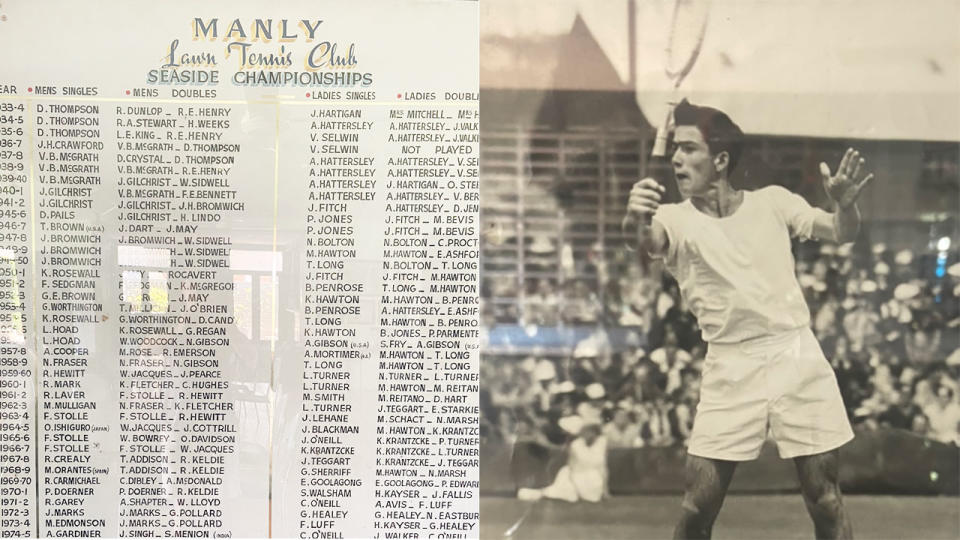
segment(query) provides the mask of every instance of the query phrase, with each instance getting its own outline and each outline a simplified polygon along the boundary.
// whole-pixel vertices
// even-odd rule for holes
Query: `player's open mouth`
[[[679,180],[687,180],[689,179],[689,175],[685,173],[681,172],[675,172],[676,179]]]

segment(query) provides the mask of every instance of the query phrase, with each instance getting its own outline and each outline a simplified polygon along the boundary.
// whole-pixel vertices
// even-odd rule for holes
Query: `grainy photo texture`
[[[482,305],[485,330],[481,369],[481,537],[496,538],[955,538],[960,534],[960,306],[960,223],[960,7],[954,2],[694,0],[549,1],[487,0],[481,6],[481,133]]]

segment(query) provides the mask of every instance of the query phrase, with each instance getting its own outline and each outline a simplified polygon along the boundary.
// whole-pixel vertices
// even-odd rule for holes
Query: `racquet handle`
[[[661,160],[666,158],[668,139],[669,141],[670,128],[673,118],[673,103],[669,103],[664,119],[657,128],[653,147],[651,153],[651,158],[648,162],[646,169],[643,173],[644,176],[651,176],[651,165],[654,160]],[[644,223],[649,226],[652,220],[652,215],[647,214],[644,219]],[[660,178],[656,178],[663,186],[664,180]]]
[[[673,106],[669,106],[665,117],[663,121],[657,128],[654,144],[651,154],[652,157],[665,157],[669,135],[669,126],[672,120]]]

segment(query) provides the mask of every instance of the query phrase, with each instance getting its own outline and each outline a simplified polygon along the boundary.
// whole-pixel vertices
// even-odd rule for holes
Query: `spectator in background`
[[[633,379],[633,371],[635,367],[644,355],[644,351],[639,348],[634,352],[625,352],[614,355],[612,364],[605,372],[602,377],[604,385],[607,391],[608,395],[615,399],[621,399],[630,394],[630,389]]]
[[[937,306],[932,288],[920,282],[920,287],[923,293],[910,301],[910,307],[913,314],[914,324],[914,328],[930,333],[939,333],[939,329],[943,327],[945,323],[942,312]]]
[[[843,317],[843,327],[849,339],[851,351],[858,352],[864,350],[866,346],[875,343],[878,336],[877,328],[880,319],[875,307],[871,305],[869,294],[876,292],[876,284],[871,281],[865,281],[860,288],[862,295],[856,299],[855,307]]]
[[[504,365],[499,369],[503,372],[497,376],[497,382],[491,385],[490,394],[490,402],[492,406],[500,408],[516,408],[530,403],[536,399],[537,391],[536,387],[531,380],[530,373],[523,369],[518,369],[511,365]]]
[[[556,377],[556,369],[554,363],[547,359],[543,359],[536,363],[533,374],[533,378],[537,381],[536,391],[532,393],[533,409],[536,413],[545,417],[550,410],[552,403],[552,397],[551,386]]]
[[[539,279],[536,283],[535,290],[530,293],[527,297],[527,308],[530,321],[534,324],[547,327],[554,326],[559,323],[559,308],[561,300],[556,291],[556,287],[551,280],[545,279]]]
[[[874,266],[873,271],[879,290],[886,292],[891,289],[889,280],[890,266],[883,262],[877,262]]]
[[[960,406],[957,402],[955,390],[947,385],[941,384],[937,391],[937,397],[925,408],[924,412],[929,420],[930,432],[930,437],[941,442],[960,445],[960,433],[958,429],[960,425]]]
[[[527,443],[533,443],[546,448],[559,448],[559,446],[550,441],[545,434],[545,426],[525,414],[520,414],[516,419],[515,425],[516,429],[513,440],[516,444]]]
[[[621,365],[622,361],[622,355],[618,354],[612,354],[608,351],[596,359],[595,364],[595,378],[602,386],[607,395],[612,395],[619,385],[621,381],[621,377],[622,370]]]
[[[946,327],[954,330],[947,335],[952,336],[950,346],[954,348],[960,347],[960,313],[960,263],[955,263],[948,268],[947,272],[949,279],[945,285],[945,289],[942,294],[943,298],[941,304],[943,311],[943,319]]]
[[[640,403],[653,400],[657,396],[662,394],[665,385],[665,381],[656,364],[644,357],[636,366],[633,371],[631,384],[628,386],[629,390],[629,395],[635,402]]]
[[[678,346],[678,338],[672,328],[668,328],[666,332],[663,347],[655,350],[650,354],[650,358],[657,366],[660,372],[666,375],[666,383],[665,392],[670,393],[679,388],[681,383],[681,379],[680,372],[689,365],[692,360],[691,354]]]
[[[641,431],[641,435],[646,445],[654,447],[667,447],[673,445],[675,440],[669,414],[670,408],[664,396],[661,394],[654,399],[653,403],[647,404],[648,418]]]
[[[550,389],[551,395],[551,402],[550,415],[554,416],[558,419],[575,414],[575,400],[576,386],[571,380],[566,380],[561,382],[556,382],[552,384]]]
[[[586,424],[602,424],[603,418],[603,399],[605,396],[605,391],[603,385],[599,383],[591,383],[583,390],[587,399],[578,404],[576,408],[577,415],[581,417]]]
[[[836,336],[838,332],[838,313],[840,309],[840,304],[834,296],[830,294],[825,294],[824,300],[815,314],[813,322],[813,329],[821,340],[830,337]],[[820,281],[816,281],[812,286],[814,290],[821,288],[826,292],[826,284]]]
[[[603,314],[602,321],[604,325],[618,325],[625,308],[624,302],[619,280],[609,280],[602,283],[603,293]]]
[[[677,391],[677,397],[678,403],[685,404],[690,407],[692,412],[699,400],[700,384],[700,368],[687,367],[680,371],[681,381],[680,386]]]
[[[596,368],[594,364],[595,360],[593,356],[580,356],[575,358],[571,361],[569,372],[570,378],[578,387],[584,387],[596,381]]]
[[[909,392],[909,388],[905,388],[896,394],[895,401],[887,410],[880,414],[878,419],[880,426],[906,430],[910,430],[914,427],[915,417],[924,415],[923,411],[916,404],[912,403],[911,396]]]
[[[928,329],[917,328],[906,341],[906,352],[911,363],[916,366],[922,367],[930,364],[940,357],[940,351],[941,333],[935,326]]]
[[[608,473],[606,457],[607,451],[607,443],[601,432],[601,427],[597,424],[583,424],[579,430],[579,434],[569,445],[567,462],[558,472],[554,482],[539,493],[544,497],[574,502],[581,500],[591,502],[598,502],[609,493],[607,487]],[[576,417],[571,417],[571,426],[575,421],[583,422]],[[538,498],[528,496],[524,498]]]
[[[651,328],[654,314],[652,304],[659,289],[651,284],[649,280],[644,279],[632,283],[620,285],[624,294],[623,304],[618,321],[621,326],[637,328],[645,332]]]
[[[918,380],[914,386],[913,397],[913,402],[923,409],[925,409],[936,400],[936,396],[933,390],[933,385],[930,378],[925,378]]]
[[[505,408],[499,409],[499,414],[497,419],[495,437],[499,440],[510,445],[516,443],[516,437],[519,431],[516,417],[512,410]]]
[[[621,408],[614,410],[613,419],[604,426],[603,430],[603,434],[607,441],[608,448],[632,448],[638,446],[642,442],[640,439],[640,426],[631,418],[631,414],[628,410]]]
[[[673,333],[676,339],[676,344],[681,348],[687,350],[704,342],[700,337],[700,329],[695,318],[683,302],[677,282],[668,276],[664,276],[665,292],[660,294],[657,302],[655,315],[648,338],[648,344],[652,351],[665,345],[669,333]]]
[[[684,397],[683,389],[678,389],[675,395],[675,404],[670,413],[671,426],[674,436],[678,442],[686,446],[692,432],[693,422],[697,402]]]
[[[603,309],[596,292],[590,290],[585,279],[576,279],[568,282],[566,299],[562,307],[562,317],[565,322],[576,325],[591,325],[597,322]]]
[[[922,413],[913,417],[913,418],[910,430],[915,434],[924,437],[930,437],[929,426],[929,419]]]
[[[894,264],[893,269],[894,282],[905,283],[910,281],[916,277],[916,273],[912,267],[914,255],[911,249],[904,249],[896,253],[893,260]]]

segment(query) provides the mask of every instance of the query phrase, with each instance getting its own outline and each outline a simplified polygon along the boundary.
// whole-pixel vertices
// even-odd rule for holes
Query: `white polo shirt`
[[[769,186],[756,191],[745,192],[741,205],[732,215],[720,218],[708,216],[696,209],[689,199],[681,203],[661,205],[653,218],[663,226],[669,238],[668,250],[664,257],[665,266],[677,280],[684,299],[698,320],[705,341],[709,343],[736,343],[756,338],[775,335],[810,325],[810,314],[795,274],[795,263],[791,250],[791,236],[810,240],[816,216],[827,212],[810,206],[803,198],[779,186]]]

